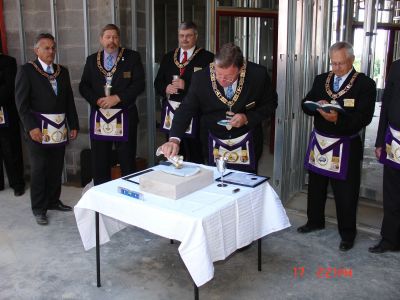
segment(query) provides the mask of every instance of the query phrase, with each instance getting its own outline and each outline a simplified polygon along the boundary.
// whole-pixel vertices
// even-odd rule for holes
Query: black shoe
[[[25,193],[25,189],[23,188],[17,188],[19,189],[14,189],[14,196],[18,197],[23,195]]]
[[[382,239],[379,243],[374,246],[369,248],[368,251],[371,253],[375,253],[380,254],[389,251],[399,251],[400,249],[400,247],[396,247],[390,244]]]
[[[34,215],[34,216],[36,220],[37,224],[42,225],[47,225],[48,223],[48,219],[45,213],[41,213],[43,214],[38,214]]]
[[[315,231],[324,229],[326,227],[324,226],[317,226],[305,224],[305,225],[298,227],[297,230],[299,233],[307,233]]]
[[[48,209],[51,210],[66,211],[72,211],[72,207],[65,205],[59,200],[57,203],[49,207]]]
[[[354,241],[346,241],[342,240],[340,243],[339,248],[339,250],[343,251],[347,251],[353,248],[354,244]]]

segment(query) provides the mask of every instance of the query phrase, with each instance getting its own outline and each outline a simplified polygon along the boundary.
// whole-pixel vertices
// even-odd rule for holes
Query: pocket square
[[[253,101],[252,102],[248,104],[245,106],[246,110],[248,110],[252,108],[257,104],[255,103],[257,102]]]

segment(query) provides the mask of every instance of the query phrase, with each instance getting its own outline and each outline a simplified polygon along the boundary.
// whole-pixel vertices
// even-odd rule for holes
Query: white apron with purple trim
[[[165,101],[163,101],[161,115],[161,126],[160,130],[164,132],[169,133],[170,129],[171,129],[172,123],[176,109],[180,106],[181,102],[180,102],[169,100]],[[195,117],[193,118],[192,118],[190,123],[188,127],[185,132],[185,136],[190,137],[195,137],[197,132],[198,122],[196,117]]]
[[[126,110],[122,109],[101,109],[92,110],[91,114],[90,127],[90,134],[92,139],[106,141],[128,141],[128,118]]]
[[[50,114],[38,113],[36,112],[35,114],[40,123],[40,128],[42,132],[42,146],[58,146],[65,145],[68,139],[67,136],[67,131],[65,119],[65,113],[55,114]]]
[[[398,169],[400,169],[400,131],[394,128],[389,124],[388,128],[386,132],[385,141],[385,148],[382,149],[381,155],[379,161],[384,164],[391,167]]]
[[[8,119],[6,111],[1,105],[0,108],[0,128],[4,127],[8,127]]]
[[[350,140],[358,135],[346,137],[339,137],[329,136],[318,133],[315,130],[311,132],[310,139],[305,159],[305,168],[312,172],[332,178],[342,180],[346,179],[349,159],[350,145]]]
[[[222,156],[227,158],[227,164],[228,168],[232,168],[237,170],[250,171],[256,171],[256,161],[255,157],[253,136],[252,131],[250,131],[243,135],[236,138],[230,139],[220,139],[210,133],[209,134],[209,165],[215,165],[215,160],[218,156]]]

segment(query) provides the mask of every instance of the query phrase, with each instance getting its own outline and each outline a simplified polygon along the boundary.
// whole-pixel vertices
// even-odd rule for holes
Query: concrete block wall
[[[85,61],[85,41],[83,0],[56,0],[56,13],[58,42],[57,49],[59,58],[58,62],[69,69],[75,101],[80,121],[81,130],[77,140],[68,145],[66,153],[66,166],[68,174],[77,174],[80,169],[80,153],[82,149],[89,148],[88,123],[88,106],[86,101],[80,96],[78,88]],[[42,32],[52,32],[51,19],[51,6],[49,0],[31,0],[27,1],[21,0],[21,14],[16,0],[3,0],[7,39],[7,44],[10,55],[15,57],[19,65],[35,58],[33,47],[35,37]],[[122,47],[132,48],[131,33],[131,12],[137,13],[138,33],[138,43],[144,65],[145,65],[145,24],[144,20],[145,12],[144,1],[138,1],[137,9],[130,7],[131,1],[125,0],[119,0],[117,10],[120,17]],[[112,9],[113,1],[107,0],[88,0],[89,30],[90,41],[88,50],[90,54],[99,50],[99,34],[102,27],[108,23],[112,23]],[[146,97],[143,93],[138,100],[138,104],[141,120],[139,131],[139,137],[146,136]],[[147,152],[147,142],[141,137],[138,146],[138,155],[144,157]],[[19,20],[22,14],[23,24],[23,33],[25,37],[26,45],[25,49],[21,49]],[[24,55],[25,53],[26,61],[23,60]],[[30,163],[26,160],[26,165]]]

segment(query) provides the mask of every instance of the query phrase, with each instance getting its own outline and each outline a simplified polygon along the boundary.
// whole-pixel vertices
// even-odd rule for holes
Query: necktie
[[[106,59],[106,68],[107,70],[111,70],[114,64],[114,57],[112,55],[108,55]]]
[[[50,82],[52,87],[55,94],[57,95],[57,82],[55,78],[53,79],[51,79]],[[46,73],[51,74],[53,74],[52,69],[49,64],[46,69]]]
[[[229,85],[227,88],[226,93],[227,98],[230,99],[233,97],[234,93],[232,86],[233,85]]]
[[[340,81],[343,79],[340,77],[336,77],[335,82],[334,80],[334,84],[333,86],[334,92],[337,92],[338,91],[340,86]]]
[[[183,58],[181,62],[181,64],[184,64],[187,60],[187,51],[183,51]],[[183,75],[185,71],[185,68],[181,68],[180,71],[180,76],[184,76]]]

